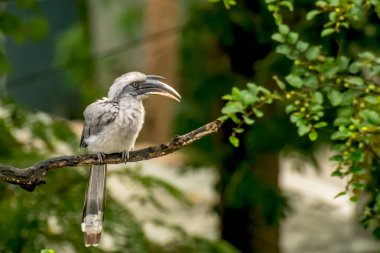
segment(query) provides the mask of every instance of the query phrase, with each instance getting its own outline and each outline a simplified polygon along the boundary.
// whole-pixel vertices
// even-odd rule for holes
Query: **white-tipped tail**
[[[103,214],[105,199],[106,165],[95,165],[91,167],[89,181],[85,197],[83,212],[83,217],[81,225],[82,230],[84,234],[84,242],[86,247],[93,246],[98,246],[100,241],[103,224],[104,215]]]

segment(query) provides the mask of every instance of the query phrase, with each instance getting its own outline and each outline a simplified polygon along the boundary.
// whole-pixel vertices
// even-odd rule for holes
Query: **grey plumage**
[[[80,145],[82,147],[86,147],[89,152],[94,153],[98,153],[100,158],[105,153],[123,152],[124,155],[134,148],[134,144],[144,122],[145,112],[142,102],[143,99],[152,94],[164,95],[179,101],[180,95],[172,88],[166,84],[160,81],[162,77],[150,75],[145,75],[138,72],[130,72],[117,78],[109,90],[108,96],[89,105],[84,112],[84,125]],[[107,169],[106,165],[95,165],[91,167],[88,186],[86,192],[83,212],[82,229],[84,233],[84,241],[86,246],[98,246],[103,226],[103,221],[106,173]]]

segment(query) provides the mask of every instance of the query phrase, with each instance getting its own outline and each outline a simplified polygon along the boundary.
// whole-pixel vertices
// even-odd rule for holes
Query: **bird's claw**
[[[122,159],[123,159],[126,164],[127,162],[127,161],[129,158],[129,152],[130,151],[126,150],[122,152]]]
[[[105,153],[98,153],[97,155],[98,161],[99,159],[100,164],[103,164],[103,158],[105,158]]]

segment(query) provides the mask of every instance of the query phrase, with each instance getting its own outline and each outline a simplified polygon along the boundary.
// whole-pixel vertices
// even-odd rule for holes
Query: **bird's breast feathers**
[[[133,147],[139,132],[140,132],[144,122],[145,112],[142,104],[120,103],[119,101],[117,115],[113,121],[108,123],[100,132],[94,135],[89,136],[86,138],[86,142],[88,145],[88,150],[92,152],[105,152],[103,153],[121,152],[127,150],[129,150]]]

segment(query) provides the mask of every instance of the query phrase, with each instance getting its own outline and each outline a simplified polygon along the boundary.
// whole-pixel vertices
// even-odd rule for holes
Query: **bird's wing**
[[[102,131],[104,127],[114,121],[119,111],[119,106],[117,102],[110,101],[106,98],[101,99],[103,100],[99,100],[89,105],[85,110],[83,114],[84,116],[84,125],[81,138],[80,147],[86,147],[87,145],[85,141],[86,138],[92,135],[95,135]]]

